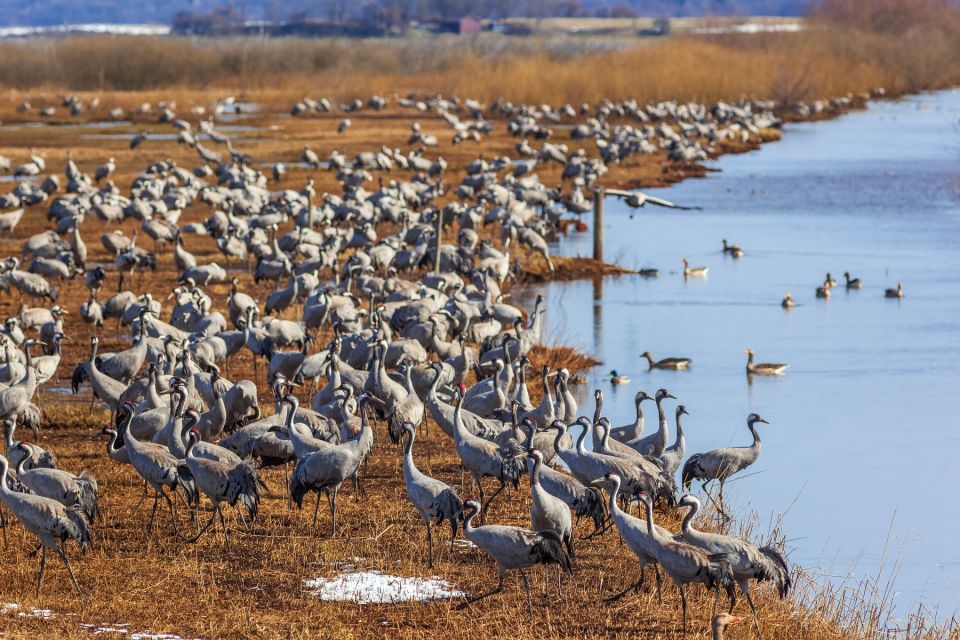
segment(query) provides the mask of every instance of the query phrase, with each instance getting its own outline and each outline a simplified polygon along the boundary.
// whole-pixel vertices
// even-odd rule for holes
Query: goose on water
[[[780,363],[754,363],[754,353],[753,349],[749,348],[744,351],[748,356],[746,370],[748,374],[769,375],[782,375],[789,365]]]
[[[646,358],[650,369],[686,370],[692,362],[690,358],[674,357],[666,358],[659,360],[655,360],[649,351],[646,351],[639,357]]]
[[[704,266],[690,267],[687,258],[682,258],[681,260],[684,266],[683,272],[684,278],[697,277],[705,277],[708,275],[709,267]]]
[[[897,288],[887,288],[885,291],[885,298],[894,298],[899,299],[903,297],[903,287],[902,283],[898,283]]]

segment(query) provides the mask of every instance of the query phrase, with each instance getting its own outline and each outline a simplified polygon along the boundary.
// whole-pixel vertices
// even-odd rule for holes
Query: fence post
[[[604,208],[605,190],[601,187],[597,187],[594,192],[594,204],[593,211],[594,215],[593,224],[594,230],[593,241],[593,259],[599,261],[603,262],[603,240]]]

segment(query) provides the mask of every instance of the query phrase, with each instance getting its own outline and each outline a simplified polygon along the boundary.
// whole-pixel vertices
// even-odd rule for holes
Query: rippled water
[[[895,603],[902,614],[923,601],[948,617],[960,607],[960,556],[956,533],[960,526],[955,485],[960,430],[960,90],[873,104],[870,109],[827,122],[788,125],[783,140],[748,154],[724,157],[714,164],[721,172],[650,193],[704,209],[699,212],[677,212],[649,207],[634,214],[616,199],[607,203],[605,256],[627,266],[658,266],[660,278],[623,277],[530,287],[514,300],[528,306],[537,290],[546,293],[548,340],[576,345],[604,360],[580,394],[599,386],[607,396],[606,413],[621,425],[631,420],[635,390],[667,387],[687,406],[687,453],[751,442],[744,420],[752,410],[764,416],[762,456],[743,478],[728,484],[727,498],[739,517],[757,511],[762,529],[782,513],[792,560],[832,575],[877,576],[890,530],[885,578],[899,558]],[[744,348],[754,347],[759,360],[790,363],[786,376],[746,381]],[[840,281],[845,270],[864,281],[864,289],[849,292],[839,286],[829,301],[815,299],[814,292],[828,271]],[[694,359],[690,372],[648,371],[638,355],[648,349],[657,357],[682,356]],[[590,233],[565,239],[554,251],[567,255],[591,252]],[[682,257],[710,268],[708,278],[683,281]],[[747,255],[735,261],[719,251],[723,237],[741,244]],[[606,378],[610,368],[631,376],[632,384],[615,387]],[[893,286],[904,282],[903,301],[884,299],[884,288]],[[785,312],[779,302],[788,289],[799,305]]]

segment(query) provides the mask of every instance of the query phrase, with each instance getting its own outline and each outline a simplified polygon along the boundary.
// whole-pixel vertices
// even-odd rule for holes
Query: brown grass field
[[[666,583],[663,608],[650,589],[609,605],[602,599],[634,581],[637,564],[614,531],[585,541],[593,525],[579,523],[576,570],[564,579],[562,595],[542,596],[543,579],[556,571],[534,570],[534,616],[528,619],[519,576],[510,575],[505,594],[460,609],[461,600],[384,606],[322,601],[311,594],[304,580],[367,568],[398,576],[438,576],[473,595],[496,585],[496,566],[480,551],[463,546],[448,548],[448,531],[439,528],[435,567],[427,569],[425,531],[419,516],[406,500],[398,450],[389,444],[384,425],[378,425],[375,452],[364,475],[367,496],[358,502],[349,486],[341,493],[338,535],[330,539],[329,515],[322,507],[318,528],[311,526],[310,500],[302,512],[287,510],[281,469],[263,471],[270,490],[261,501],[261,515],[247,533],[231,512],[231,539],[209,535],[192,545],[171,537],[169,512],[162,512],[152,533],[146,531],[150,502],[135,510],[142,484],[132,468],[109,461],[100,429],[108,419],[102,404],[91,405],[89,391],[67,395],[73,364],[87,357],[90,331],[74,314],[88,293],[80,279],[62,284],[60,303],[71,312],[60,378],[40,390],[45,417],[40,444],[55,451],[60,467],[75,472],[87,468],[99,481],[103,519],[94,523],[95,542],[85,555],[68,548],[86,597],[79,599],[61,565],[51,557],[41,596],[34,595],[37,560],[28,556],[36,541],[14,522],[8,526],[0,563],[0,635],[12,638],[90,638],[96,626],[127,624],[127,632],[173,633],[185,638],[479,638],[681,638],[679,593]],[[906,68],[848,56],[845,75],[786,61],[797,55],[815,61],[824,42],[780,44],[762,37],[750,45],[677,39],[660,46],[595,55],[606,68],[631,70],[623,76],[585,75],[581,61],[519,57],[491,66],[466,56],[462,66],[398,76],[391,71],[367,77],[343,69],[314,77],[306,90],[295,72],[273,85],[258,70],[242,81],[229,75],[207,88],[173,80],[152,89],[84,91],[82,98],[101,97],[100,110],[71,119],[60,108],[50,125],[101,120],[113,105],[130,109],[144,101],[176,100],[179,114],[232,93],[265,107],[240,123],[255,129],[234,134],[234,144],[262,163],[295,162],[304,143],[324,156],[335,148],[349,155],[385,144],[404,148],[414,118],[442,139],[436,153],[451,163],[444,182],[455,185],[476,153],[513,155],[514,140],[504,134],[502,118],[482,144],[451,145],[449,131],[437,116],[391,109],[350,115],[354,125],[343,136],[335,133],[340,113],[296,119],[286,115],[291,101],[303,95],[341,97],[421,89],[489,98],[502,92],[517,100],[596,100],[603,95],[703,99],[751,94],[766,98],[797,68],[804,70],[802,97],[826,96],[884,85],[893,92],[916,88],[899,74]],[[55,103],[63,93],[83,90],[86,80],[55,85],[40,64],[35,81],[14,82],[0,70],[0,83],[11,88],[0,97],[0,153],[21,163],[33,145],[59,174],[68,153],[88,172],[112,155],[120,168],[113,181],[126,193],[132,179],[152,160],[168,156],[187,168],[198,164],[195,154],[169,140],[149,140],[138,150],[127,149],[127,135],[148,125],[156,132],[169,132],[152,117],[136,118],[133,125],[100,131],[66,126],[22,127],[29,118],[15,109],[22,101]],[[955,632],[916,624],[888,637],[877,630],[891,623],[883,588],[871,582],[827,587],[795,567],[796,594],[781,602],[767,585],[755,590],[765,638],[770,640],[872,637],[939,638]],[[660,185],[702,172],[697,168],[671,166],[662,156],[651,156],[611,168],[603,183],[628,187]],[[421,470],[459,486],[458,460],[449,440],[434,428],[418,438],[414,455]],[[126,287],[165,297],[178,277],[169,251],[162,252],[156,272],[138,276]],[[23,239],[48,228],[44,205],[29,210],[14,234],[0,237],[0,255],[19,255]],[[528,484],[494,503],[489,522],[522,524],[528,520]],[[708,638],[713,597],[692,588],[689,638]],[[558,346],[537,348],[533,361],[582,370],[594,364],[589,357]],[[311,177],[319,192],[340,192],[333,173],[291,167],[284,186],[298,189]],[[114,228],[89,215],[81,231],[91,251],[90,262],[112,264],[98,238]],[[617,269],[588,260],[559,260],[558,277],[600,276]],[[203,262],[224,262],[211,238],[188,236],[184,243]],[[104,352],[129,346],[129,333],[110,322],[101,335]],[[62,53],[71,47],[112,49],[131,45],[123,40],[64,41],[51,46]],[[254,377],[249,351],[230,361],[225,374],[233,380]],[[669,81],[645,70],[685,64],[696,70],[686,79]],[[956,79],[958,67],[944,63],[922,81],[933,87]],[[244,265],[231,265],[247,291],[265,296],[269,285],[255,286]],[[15,314],[21,301],[16,294],[0,297],[0,318]],[[549,277],[539,259],[524,258],[523,268],[533,278]],[[756,637],[747,619],[727,631],[736,640]],[[223,308],[230,285],[208,286],[217,308]],[[182,222],[201,221],[210,211],[197,205],[183,214]],[[1,603],[17,603],[20,613],[49,608],[53,616],[21,615]],[[678,515],[658,513],[659,522],[677,530]],[[560,184],[557,168],[540,173],[546,184]],[[146,44],[153,54],[170,52],[168,42]],[[877,47],[886,35],[859,34]],[[267,390],[261,378],[261,402],[270,413]],[[116,287],[117,274],[110,272],[104,292]],[[182,512],[179,527],[189,531],[193,526]],[[22,52],[36,45],[1,45]],[[725,152],[745,151],[749,146],[726,146]],[[484,67],[475,73],[462,73],[470,64]],[[739,523],[733,529],[748,531],[751,523]],[[742,599],[737,613],[750,615]],[[128,235],[137,222],[122,224]]]

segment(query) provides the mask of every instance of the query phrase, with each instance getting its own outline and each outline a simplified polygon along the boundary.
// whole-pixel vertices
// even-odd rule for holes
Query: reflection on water
[[[960,523],[953,488],[956,451],[960,448],[960,374],[960,161],[960,90],[871,105],[871,109],[829,122],[789,125],[782,141],[750,154],[724,157],[715,164],[723,171],[652,193],[704,209],[701,213],[642,209],[635,216],[617,199],[607,201],[606,254],[629,266],[659,266],[660,278],[625,277],[546,284],[514,294],[527,308],[538,291],[547,296],[547,341],[573,344],[603,359],[577,398],[586,413],[592,408],[591,390],[598,386],[606,393],[605,409],[616,425],[632,421],[634,392],[668,387],[691,412],[684,424],[690,453],[722,446],[750,444],[744,418],[754,410],[772,423],[762,426],[763,454],[747,475],[728,484],[727,498],[741,518],[756,510],[763,529],[782,512],[793,561],[836,574],[875,577],[890,529],[889,557],[902,559],[896,581],[898,610],[905,613],[923,599],[948,616],[960,607],[960,555],[955,542]],[[786,376],[746,381],[744,348],[755,348],[758,361],[790,363]],[[829,301],[813,295],[828,271],[841,282],[845,270],[864,281],[862,290],[835,289]],[[638,355],[649,349],[655,358],[690,357],[691,371],[649,371]],[[590,255],[591,237],[584,233],[563,240],[556,252]],[[709,277],[683,281],[681,259],[710,267]],[[747,255],[736,261],[720,251],[722,238],[742,245]],[[906,287],[903,301],[884,299],[884,289],[900,282]],[[611,368],[631,376],[632,384],[615,386],[606,381]],[[785,291],[791,291],[798,306],[788,312],[779,306]]]

